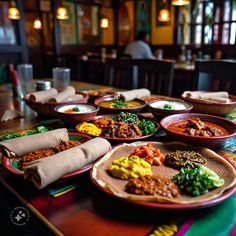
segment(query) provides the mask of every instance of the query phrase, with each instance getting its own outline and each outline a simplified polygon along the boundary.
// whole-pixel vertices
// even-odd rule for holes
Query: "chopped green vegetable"
[[[77,112],[81,112],[80,111],[79,107],[75,107],[74,106],[73,111]]]
[[[121,122],[132,123],[137,124],[139,120],[137,115],[129,112],[121,112],[113,119],[116,121]]]
[[[181,168],[180,172],[172,178],[173,182],[174,182],[178,185],[179,185],[180,189],[184,192],[195,197],[206,193],[211,189],[213,188],[222,186],[224,183],[224,179],[221,179],[216,173],[205,166],[201,165],[198,166],[192,169],[185,168]]]
[[[143,119],[144,120],[141,120],[138,124],[139,129],[141,130],[144,135],[146,135],[154,133],[157,129],[156,124],[151,121]]]
[[[116,100],[118,101],[113,102],[112,106],[115,108],[120,108],[128,106],[129,105],[120,100]]]
[[[172,109],[172,105],[168,104],[164,104],[164,107],[163,108],[167,110],[171,110]]]
[[[36,134],[39,133],[45,132],[49,130],[47,127],[43,126],[40,126],[36,127],[36,129],[34,129],[26,131],[22,131],[18,133],[14,133],[8,134],[4,136],[1,137],[0,140],[5,140],[12,139],[25,136],[30,135]]]

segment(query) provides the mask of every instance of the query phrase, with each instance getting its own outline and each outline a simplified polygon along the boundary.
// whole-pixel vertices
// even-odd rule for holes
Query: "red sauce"
[[[174,123],[169,126],[168,127],[169,130],[178,133],[193,136],[213,137],[219,136],[223,136],[228,135],[231,133],[229,131],[221,126],[211,122],[207,121],[202,121],[198,118],[190,118],[185,120],[177,122]]]

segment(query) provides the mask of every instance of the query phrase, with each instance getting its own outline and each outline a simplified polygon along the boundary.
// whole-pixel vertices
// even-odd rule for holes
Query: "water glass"
[[[33,81],[33,66],[30,64],[21,64],[17,66],[17,73],[19,78],[21,89],[24,95],[33,91],[34,90]]]
[[[60,67],[56,67],[58,68],[53,68],[53,87],[59,90],[63,90],[65,87],[69,86],[70,82],[70,69],[68,68]]]

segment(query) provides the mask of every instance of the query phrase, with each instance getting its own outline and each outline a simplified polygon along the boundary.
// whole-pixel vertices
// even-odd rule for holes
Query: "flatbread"
[[[177,142],[163,143],[159,142],[137,142],[139,143],[128,144],[124,144],[117,147],[108,153],[101,159],[95,164],[92,173],[92,177],[102,188],[110,190],[113,194],[121,198],[137,201],[148,201],[164,203],[186,204],[204,202],[215,198],[221,195],[225,191],[236,184],[236,172],[232,165],[223,158],[210,149],[198,147],[193,147],[189,145],[183,143]],[[224,185],[198,197],[193,197],[186,195],[182,195],[177,198],[169,198],[157,195],[150,196],[142,196],[138,195],[130,194],[124,191],[126,185],[128,181],[117,179],[111,176],[107,172],[107,170],[110,166],[113,160],[118,159],[124,155],[128,155],[134,150],[136,146],[141,146],[147,143],[152,143],[155,147],[159,148],[164,155],[171,152],[178,150],[194,151],[198,152],[203,155],[206,161],[206,166],[218,174],[225,181]],[[179,171],[165,166],[152,166],[152,170],[153,174],[157,174],[164,177],[171,179]]]

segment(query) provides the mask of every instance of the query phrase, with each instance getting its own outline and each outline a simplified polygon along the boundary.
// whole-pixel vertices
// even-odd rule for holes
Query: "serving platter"
[[[119,159],[121,156],[128,155],[135,149],[135,147],[147,144],[147,142],[135,142],[137,143],[119,145],[112,150],[96,163],[90,173],[91,180],[99,189],[113,197],[126,201],[133,204],[154,208],[157,208],[179,210],[202,208],[212,206],[223,201],[232,195],[236,189],[236,172],[234,167],[222,157],[211,150],[206,148],[193,147],[184,143],[178,142],[161,143],[159,142],[148,142],[160,149],[163,154],[167,154],[176,150],[192,150],[200,153],[203,155],[207,162],[206,166],[216,172],[219,176],[225,180],[224,185],[218,188],[212,190],[207,193],[197,197],[188,196],[184,194],[174,199],[163,197],[156,195],[143,196],[125,193],[124,188],[128,181],[117,179],[109,175],[107,171],[113,160]],[[166,166],[152,166],[152,172],[161,176],[170,178],[178,172],[178,171]]]
[[[8,158],[4,156],[2,156],[2,163],[5,168],[10,172],[17,175],[24,176],[24,171],[18,168],[18,164],[20,160],[20,158]],[[78,141],[82,143],[86,142],[91,139],[91,137],[87,135],[83,134],[73,133],[75,132],[69,132],[69,139]],[[63,179],[71,177],[76,175],[81,174],[91,169],[93,165],[93,163],[87,165],[81,169],[65,175],[60,178]]]
[[[154,135],[160,130],[160,125],[154,120],[150,118],[148,118],[138,115],[138,118],[147,120],[151,121],[155,124],[157,128],[156,132],[147,135],[139,136],[141,137],[131,138],[116,138],[104,136],[98,136],[105,139],[106,139],[110,141],[129,142],[145,139],[150,137]],[[92,123],[95,119],[104,118],[113,118],[117,115],[115,114],[106,114],[108,115],[103,115],[97,116],[93,119],[87,122]],[[80,133],[78,130],[79,127],[82,122],[77,125],[76,126],[76,130]],[[90,135],[90,136],[95,137],[97,136]]]

